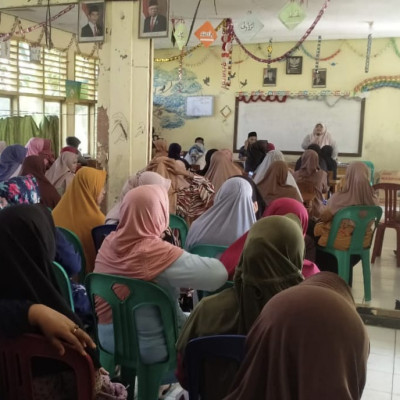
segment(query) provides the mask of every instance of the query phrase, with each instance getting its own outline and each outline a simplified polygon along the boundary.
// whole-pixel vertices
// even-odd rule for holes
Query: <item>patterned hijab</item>
[[[332,213],[333,214],[345,207],[355,205],[378,205],[378,199],[374,193],[373,188],[370,186],[368,174],[368,168],[363,162],[356,162],[350,163],[346,171],[344,187],[341,192],[334,193],[328,201],[327,205]]]
[[[31,175],[25,176],[20,176],[12,178],[6,181],[0,182],[0,197],[5,198],[8,204],[35,204],[39,203],[40,199],[39,192],[39,187],[37,181],[35,177]]]
[[[311,400],[360,400],[366,382],[367,362],[369,351],[369,339],[363,323],[357,312],[350,292],[345,282],[335,274],[328,272],[322,272],[309,278],[299,285],[283,291],[275,296],[267,303],[248,335],[246,342],[246,355],[236,376],[231,394],[223,400],[245,400],[249,399],[282,400],[306,399]]]
[[[16,145],[11,145],[5,148],[1,155],[0,162],[0,181],[6,180],[14,176],[18,175],[20,169],[25,158],[28,150],[21,145],[15,144]]]
[[[73,231],[79,238],[83,246],[86,262],[87,272],[91,272],[94,266],[95,256],[95,249],[91,233],[92,228],[104,224],[105,218],[97,203],[97,199],[101,193],[105,185],[106,177],[106,171],[96,169],[89,167],[82,167],[76,174],[71,184],[69,185],[60,201],[53,211],[53,217],[56,225]]]

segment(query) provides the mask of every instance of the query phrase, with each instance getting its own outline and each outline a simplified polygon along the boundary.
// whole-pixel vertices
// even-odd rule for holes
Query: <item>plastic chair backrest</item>
[[[92,229],[91,233],[93,240],[95,248],[96,254],[100,248],[102,243],[107,235],[116,230],[117,226],[117,224],[105,224],[103,225],[97,226]]]
[[[398,212],[397,209],[399,201],[398,200],[398,195],[400,191],[400,184],[388,183],[378,183],[373,186],[374,190],[384,190],[385,200],[384,217],[384,221],[385,225],[389,226],[393,224],[400,225],[400,220],[397,219]]]
[[[78,275],[78,279],[80,283],[83,283],[85,279],[86,271],[86,263],[85,256],[82,244],[79,238],[75,233],[70,230],[69,229],[57,226],[58,229],[62,232],[65,237],[73,246],[76,252],[80,254],[81,260],[81,269]]]
[[[202,370],[204,362],[207,358],[215,359],[216,358],[221,358],[236,361],[239,366],[242,361],[245,354],[245,342],[246,336],[242,335],[215,335],[196,338],[189,341],[186,347],[184,359],[184,364],[188,381],[188,385],[189,399],[199,399],[199,395],[203,395],[200,385],[202,374]],[[216,379],[214,384],[218,385],[218,379]]]
[[[74,373],[77,390],[77,395],[76,400],[86,400],[94,398],[95,377],[95,373],[92,361],[88,355],[84,356],[72,348],[66,343],[64,345],[66,351],[64,355],[60,356],[58,352],[49,342],[44,336],[33,334],[26,334],[13,338],[0,338],[0,398],[6,400],[34,400],[32,382],[33,374],[31,369],[32,363],[32,358],[40,357],[57,360],[68,365]]]
[[[369,178],[371,186],[374,185],[374,164],[370,161],[366,161],[362,160],[362,161],[369,169]]]
[[[179,235],[181,244],[181,247],[184,248],[188,231],[188,226],[186,222],[183,218],[179,216],[174,214],[170,214],[169,217],[169,227],[172,229],[176,229],[179,231]]]
[[[158,396],[158,389],[160,385],[162,376],[167,372],[175,368],[176,364],[176,352],[175,345],[178,333],[175,304],[168,294],[159,286],[150,282],[119,276],[105,274],[91,273],[86,276],[85,284],[93,308],[94,306],[94,296],[99,296],[111,306],[113,318],[114,338],[115,349],[114,354],[114,363],[120,365],[122,381],[130,386],[128,390],[132,400],[135,383],[135,376],[138,376],[138,400],[156,400]],[[159,311],[168,356],[165,360],[152,364],[144,364],[139,353],[139,343],[138,332],[134,312],[142,306],[155,306]],[[114,285],[125,285],[129,290],[129,295],[122,300],[118,298],[113,289]],[[108,353],[97,340],[98,346],[103,353]]]
[[[72,311],[75,311],[74,306],[70,281],[67,274],[64,269],[60,264],[55,261],[53,261],[55,276],[60,289],[61,293],[63,297],[71,307]]]
[[[228,246],[215,245],[207,244],[197,244],[190,249],[190,253],[199,255],[205,257],[216,258],[220,259],[219,258],[222,254],[228,247]]]

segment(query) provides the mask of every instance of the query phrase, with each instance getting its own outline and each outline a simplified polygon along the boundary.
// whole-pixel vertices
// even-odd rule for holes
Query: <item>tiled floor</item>
[[[391,329],[372,326],[367,326],[371,345],[371,350],[368,363],[367,381],[362,400],[400,400],[400,330]],[[396,247],[396,236],[394,229],[387,229],[383,245],[382,256],[376,260],[375,264],[371,264],[372,296],[369,306],[393,310],[395,305],[395,300],[400,298],[400,268],[396,268],[396,262],[393,251]],[[354,267],[353,288],[353,293],[356,303],[363,304],[363,294],[364,294],[361,264]],[[175,400],[178,393],[182,390],[177,384],[168,395],[167,400]]]

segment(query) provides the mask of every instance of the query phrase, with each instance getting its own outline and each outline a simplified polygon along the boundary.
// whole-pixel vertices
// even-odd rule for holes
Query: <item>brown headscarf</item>
[[[163,157],[167,157],[168,155],[168,145],[166,140],[164,139],[158,139],[153,142],[155,147],[155,151],[154,158],[162,156]]]
[[[369,339],[363,323],[357,312],[350,292],[345,282],[335,274],[328,272],[322,272],[311,277],[299,285],[283,291],[275,296],[267,303],[248,335],[246,342],[246,356],[235,379],[232,393],[223,400],[245,400],[249,399],[268,400],[357,400],[361,398],[366,379],[367,362],[369,351]]]
[[[55,188],[49,181],[46,177],[45,174],[46,169],[43,156],[34,155],[26,157],[23,163],[20,175],[24,176],[29,174],[33,175],[36,179],[39,186],[40,199],[40,203],[52,209],[57,205],[60,200],[60,195]]]
[[[237,175],[242,175],[241,171],[229,158],[225,150],[221,150],[216,152],[211,156],[210,166],[206,174],[205,173],[205,178],[209,179],[214,186],[216,193],[224,182],[231,177]]]
[[[274,200],[278,198],[285,197],[292,198],[297,200],[301,202],[302,201],[297,191],[293,186],[286,184],[288,173],[289,171],[286,162],[282,161],[274,161],[268,169],[264,177],[257,186],[267,206]]]
[[[339,210],[345,207],[356,205],[378,205],[378,199],[374,193],[373,188],[370,186],[368,174],[369,173],[368,168],[363,162],[356,162],[350,163],[346,171],[345,180],[345,184],[343,190],[332,195],[332,196],[328,201],[327,205],[330,211],[334,215]]]

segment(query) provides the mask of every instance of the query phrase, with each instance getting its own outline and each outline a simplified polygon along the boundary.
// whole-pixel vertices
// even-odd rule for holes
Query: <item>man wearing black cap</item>
[[[167,30],[167,24],[166,17],[158,13],[158,0],[150,0],[148,4],[148,12],[149,16],[145,19],[144,26],[144,32],[150,33],[153,32],[161,32]]]
[[[248,138],[245,142],[244,146],[242,146],[239,150],[239,160],[244,161],[246,160],[247,156],[247,150],[248,146],[256,142],[257,140],[257,134],[255,131],[251,131],[253,132],[248,133]]]
[[[88,5],[88,15],[87,13],[88,23],[84,26],[82,27],[81,32],[81,37],[90,37],[103,36],[103,31],[102,26],[99,25],[98,22],[100,16],[99,7],[96,5]]]

